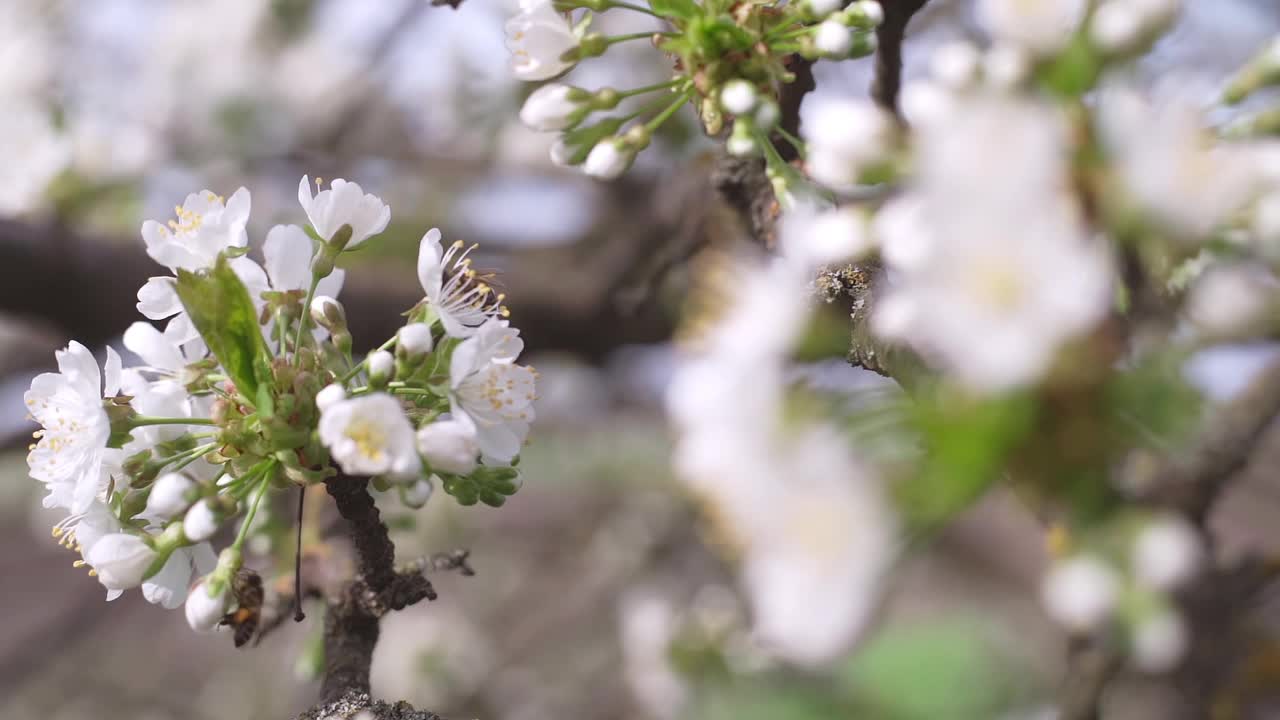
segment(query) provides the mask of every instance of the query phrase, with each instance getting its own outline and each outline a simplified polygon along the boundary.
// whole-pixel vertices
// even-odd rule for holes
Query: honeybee
[[[262,579],[255,571],[242,567],[234,575],[231,584],[231,590],[237,602],[237,608],[223,617],[221,624],[232,627],[234,632],[234,643],[237,648],[241,647],[251,640],[257,631],[261,618],[264,599],[264,591]]]

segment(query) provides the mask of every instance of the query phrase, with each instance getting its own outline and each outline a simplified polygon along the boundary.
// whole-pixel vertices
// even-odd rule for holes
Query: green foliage
[[[999,716],[1012,700],[1012,690],[1020,684],[999,662],[973,625],[956,621],[936,622],[889,627],[874,639],[846,665],[842,672],[842,680],[860,702],[872,710],[856,716],[880,720],[987,720]]]
[[[693,0],[650,0],[650,7],[657,15],[676,20],[688,20],[702,13],[702,8]]]
[[[259,386],[270,381],[270,355],[262,336],[253,303],[245,287],[233,270],[225,257],[221,257],[211,270],[195,273],[179,269],[176,286],[178,295],[193,323],[240,393],[252,402],[259,402]]]
[[[1036,404],[1032,396],[1022,393],[986,398],[971,396],[945,384],[917,394],[914,408],[914,424],[920,432],[924,448],[923,464],[915,474],[894,487],[900,510],[911,525],[918,529],[934,527],[965,507],[983,493],[998,478],[1007,455],[1024,439],[1036,415]]]
[[[1186,382],[1182,375],[1182,368],[1186,360],[1186,354],[1181,352],[1154,353],[1144,358],[1135,366],[1113,376],[1107,384],[1106,393],[1116,427],[1116,436],[1127,447],[1138,446],[1166,450],[1190,435],[1194,429],[1201,414],[1202,398],[1198,391]]]
[[[513,467],[479,466],[470,475],[462,476],[444,475],[442,484],[445,492],[455,497],[459,504],[466,506],[474,505],[478,501],[493,507],[501,507],[509,496],[515,494],[519,487],[518,470]]]
[[[1096,84],[1104,66],[1103,57],[1091,46],[1085,35],[1077,35],[1071,44],[1049,62],[1038,69],[1037,78],[1046,89],[1063,96],[1074,97],[1084,94]]]

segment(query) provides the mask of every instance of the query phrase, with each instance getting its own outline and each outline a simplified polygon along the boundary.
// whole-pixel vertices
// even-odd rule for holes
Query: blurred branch
[[[877,46],[874,80],[871,90],[871,97],[877,104],[901,118],[898,103],[898,96],[900,91],[903,60],[903,46],[907,25],[914,14],[924,7],[928,0],[878,0],[884,12],[884,21],[876,28]]]
[[[115,339],[130,323],[143,319],[136,310],[136,292],[150,276],[168,274],[148,257],[136,239],[84,236],[62,225],[0,220],[0,267],[6,268],[6,282],[0,284],[0,312],[46,322],[93,348]],[[623,307],[608,294],[637,264],[625,258],[615,262],[601,253],[585,258],[575,256],[573,246],[511,253],[504,262],[514,269],[505,277],[507,290],[512,297],[512,322],[521,327],[528,351],[563,350],[595,360],[619,345],[658,341],[670,335],[670,319],[651,302]],[[401,313],[421,299],[422,292],[408,267],[399,275],[365,267],[350,271],[342,299],[353,328],[357,349],[367,349],[392,336],[402,322]],[[628,259],[641,251],[651,252],[670,239],[669,227],[652,223],[644,228],[643,237],[629,237],[625,252]],[[593,283],[579,282],[567,288],[563,281],[563,266],[571,261]],[[609,262],[606,268],[593,267],[594,261]]]

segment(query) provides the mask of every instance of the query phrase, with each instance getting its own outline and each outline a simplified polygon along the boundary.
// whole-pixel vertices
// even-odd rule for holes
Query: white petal
[[[304,290],[308,289],[311,279],[310,267],[314,251],[312,240],[303,229],[295,225],[277,225],[269,231],[263,248],[266,270],[272,288],[277,291]]]

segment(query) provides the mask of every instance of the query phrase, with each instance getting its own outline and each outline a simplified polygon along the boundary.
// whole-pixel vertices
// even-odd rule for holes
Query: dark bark
[[[912,16],[926,4],[927,0],[879,0],[884,13],[884,21],[876,30],[878,44],[875,59],[875,71],[871,94],[873,100],[882,107],[900,117],[898,98],[901,89],[904,40],[907,26]]]
[[[330,599],[326,610],[324,632],[325,664],[321,690],[321,703],[331,703],[351,693],[368,694],[370,687],[369,675],[373,652],[379,636],[379,620],[386,612],[405,608],[423,599],[433,600],[437,595],[419,566],[397,572],[395,565],[395,548],[367,486],[368,479],[339,475],[326,481],[326,488],[349,527],[349,534],[356,552],[358,575],[343,587],[336,599]],[[461,563],[465,568],[465,553]]]

